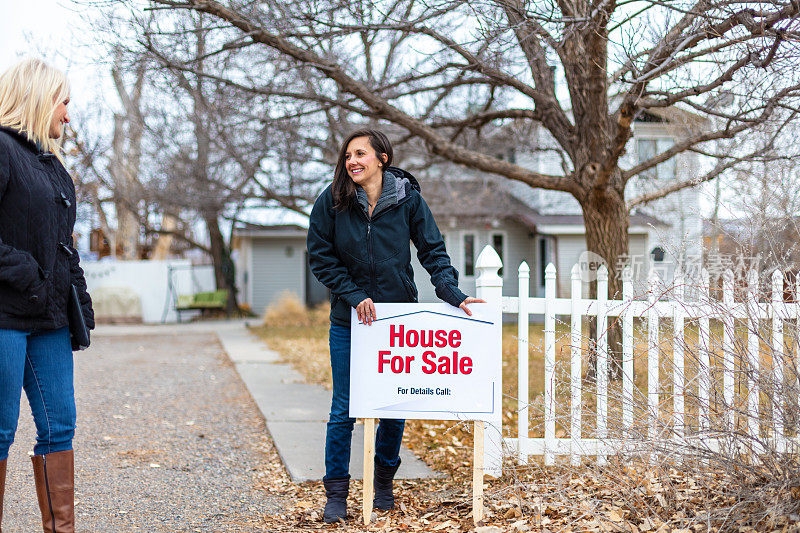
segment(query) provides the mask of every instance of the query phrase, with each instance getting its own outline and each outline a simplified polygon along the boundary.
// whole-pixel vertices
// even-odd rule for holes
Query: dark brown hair
[[[345,159],[347,148],[351,141],[359,137],[366,137],[379,158],[382,162],[384,171],[393,161],[393,150],[390,142],[386,135],[377,130],[364,128],[354,131],[345,139],[339,151],[332,187],[332,191],[334,207],[338,210],[345,210],[354,206],[357,201],[356,186],[348,174],[346,168]],[[385,162],[381,157],[381,153],[386,156]]]

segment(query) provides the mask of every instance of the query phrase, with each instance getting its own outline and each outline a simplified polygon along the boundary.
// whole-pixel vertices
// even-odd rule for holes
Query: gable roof
[[[239,221],[233,232],[235,237],[299,237],[305,239],[307,232],[307,228],[296,224],[286,224],[266,225],[244,222]]]
[[[422,194],[440,224],[448,219],[457,221],[458,226],[474,225],[491,227],[504,220],[513,220],[538,233],[547,233],[546,226],[573,226],[582,229],[584,224],[582,215],[568,214],[542,214],[536,209],[526,204],[514,195],[498,180],[488,178],[467,180],[422,180]],[[645,214],[633,213],[630,219],[631,227],[668,226],[666,222]]]

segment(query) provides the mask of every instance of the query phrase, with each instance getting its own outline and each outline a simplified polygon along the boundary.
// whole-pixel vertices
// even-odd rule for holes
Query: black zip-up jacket
[[[349,327],[351,310],[367,297],[377,303],[417,301],[417,289],[414,283],[409,242],[414,242],[420,262],[429,273],[438,297],[453,306],[459,306],[467,297],[458,287],[458,273],[452,266],[441,235],[430,210],[420,194],[420,187],[417,181],[409,172],[390,166],[384,173],[382,192],[370,218],[368,214],[366,194],[358,187],[359,205],[350,209],[334,210],[331,186],[327,187],[316,201],[311,212],[307,243],[311,270],[320,282],[331,290],[331,323]]]
[[[79,257],[73,245],[72,234],[76,218],[76,197],[74,185],[71,178],[54,154],[44,153],[21,133],[11,128],[0,127],[0,329],[33,330],[49,330],[61,328],[68,324],[66,312],[71,282],[76,286],[87,327],[94,328],[94,315],[83,272],[79,265]]]

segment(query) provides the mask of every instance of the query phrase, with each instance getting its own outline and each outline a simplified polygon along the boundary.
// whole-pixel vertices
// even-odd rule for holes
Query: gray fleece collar
[[[410,183],[408,179],[395,173],[388,169],[383,176],[383,185],[381,193],[372,214],[372,217],[398,203],[406,196],[406,183]],[[369,217],[368,199],[366,193],[361,186],[356,187],[357,196],[357,200],[364,213]]]

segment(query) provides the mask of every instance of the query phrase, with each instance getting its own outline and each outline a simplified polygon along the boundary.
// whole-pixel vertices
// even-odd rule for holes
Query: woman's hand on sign
[[[374,304],[370,297],[357,304],[359,305],[356,308],[358,318],[359,322],[369,325],[373,324],[372,323],[377,317]]]
[[[467,305],[473,303],[486,303],[484,300],[472,297],[467,297],[459,306],[468,316],[472,316],[472,312],[468,309]]]

